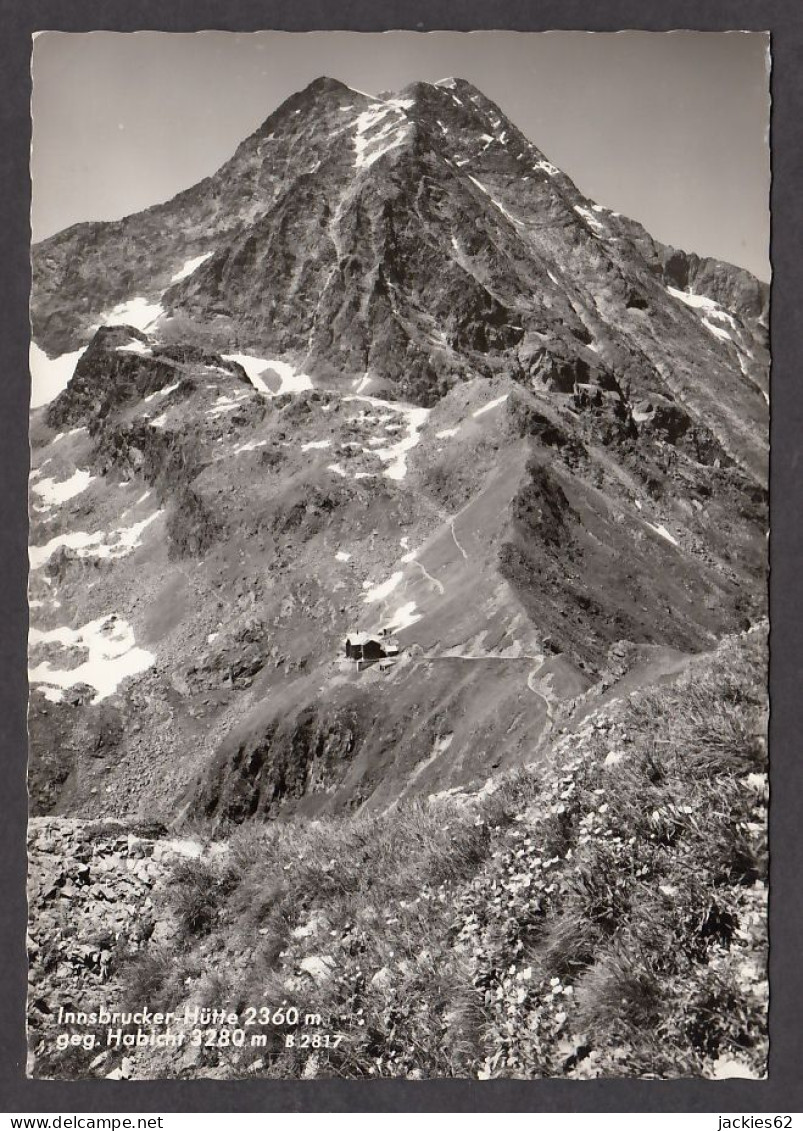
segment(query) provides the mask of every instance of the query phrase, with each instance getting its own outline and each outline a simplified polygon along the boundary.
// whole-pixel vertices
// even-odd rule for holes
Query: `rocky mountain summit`
[[[223,826],[257,815],[383,808],[404,797],[460,788],[535,757],[565,711],[585,697],[668,677],[693,656],[764,615],[768,288],[741,269],[662,246],[638,224],[587,199],[481,91],[457,78],[373,97],[321,78],[279,106],[218,172],[167,202],[118,221],[77,225],[33,247],[33,360],[43,373],[72,371],[66,387],[32,416],[31,677],[31,794],[34,813],[157,817],[169,824],[192,814]],[[346,634],[393,629],[402,647],[393,667],[358,671],[342,657]]]
[[[635,411],[647,411],[651,395],[668,392],[698,412],[737,458],[761,461],[754,433],[766,384],[767,288],[742,270],[658,245],[638,224],[591,202],[482,94],[463,80],[413,84],[396,95],[376,99],[324,78],[282,104],[215,175],[163,205],[113,223],[77,225],[35,247],[32,313],[35,340],[49,353],[75,349],[105,314],[137,295],[193,318],[261,356],[297,355],[310,374],[366,374],[392,395],[430,406],[459,381],[503,372],[514,380],[562,390],[588,382],[623,396]],[[744,371],[745,381],[732,382],[734,364]]]

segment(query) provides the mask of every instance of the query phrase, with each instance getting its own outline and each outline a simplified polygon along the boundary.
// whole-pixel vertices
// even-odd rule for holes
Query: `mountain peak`
[[[401,89],[395,97],[399,98],[408,97],[432,96],[435,91],[440,95],[454,95],[459,92],[464,91],[470,95],[481,96],[481,92],[465,79],[454,77],[450,77],[433,82],[426,80],[415,80]],[[390,94],[388,98],[394,98]]]
[[[268,131],[278,122],[283,122],[287,119],[315,107],[336,109],[341,106],[354,104],[355,96],[368,99],[373,97],[350,87],[341,81],[329,76],[320,76],[309,82],[306,86],[290,95],[271,111],[257,132]],[[241,144],[247,144],[247,139]]]
[[[635,388],[635,411],[671,379],[673,396],[689,401],[694,417],[714,419],[727,447],[756,469],[764,463],[750,423],[764,413],[765,328],[755,322],[763,307],[752,280],[739,278],[725,264],[696,269],[660,248],[641,227],[587,199],[483,93],[460,76],[410,83],[399,92],[371,95],[324,74],[286,100],[213,177],[125,223],[125,245],[115,224],[51,240],[37,248],[32,309],[36,342],[55,353],[70,353],[118,309],[151,308],[157,299],[171,316],[225,325],[230,345],[266,356],[302,355],[304,366],[355,380],[371,368],[385,392],[429,407],[456,383],[506,370],[569,395],[575,384],[595,384],[625,401]],[[90,265],[109,280],[87,307],[84,276]],[[739,412],[721,412],[736,394]]]
[[[485,97],[479,89],[469,81],[459,76],[450,76],[435,82],[433,86],[453,92],[464,92],[480,96]]]
[[[341,81],[329,76],[319,76],[306,85],[302,90],[291,96],[291,99],[296,99],[311,95],[316,96],[324,94],[348,92],[352,92],[352,88]]]

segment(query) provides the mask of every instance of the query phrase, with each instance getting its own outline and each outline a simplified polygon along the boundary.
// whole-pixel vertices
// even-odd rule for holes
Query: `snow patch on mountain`
[[[203,262],[210,258],[213,253],[211,251],[194,258],[187,260],[184,264],[171,278],[172,283],[178,282],[192,275]]]
[[[267,360],[240,353],[221,355],[224,360],[234,362],[242,367],[254,387],[265,395],[272,396],[272,392],[261,378],[261,374],[270,366]]]
[[[100,531],[90,533],[79,531],[67,532],[55,536],[42,546],[29,546],[29,563],[32,570],[42,568],[54,553],[61,547],[75,551],[78,557],[116,558],[124,556],[140,545],[143,531],[164,513],[158,510],[147,518],[127,528],[119,528],[108,532]]]
[[[58,433],[54,438],[52,442],[54,444],[63,439],[80,433],[86,431],[86,426],[79,426],[68,431]]]
[[[131,326],[143,332],[154,324],[165,312],[160,302],[152,302],[142,296],[137,296],[117,305],[108,313],[101,316],[100,325],[112,326],[117,325]]]
[[[407,471],[407,454],[419,443],[421,430],[429,417],[430,409],[404,405],[397,402],[390,402],[365,395],[353,394],[342,398],[346,401],[362,401],[382,410],[402,414],[405,420],[406,432],[396,443],[384,448],[378,448],[372,453],[389,465],[383,474],[388,478],[400,480],[405,478]],[[385,439],[372,438],[368,443],[384,443]],[[377,423],[384,423],[390,417],[376,417]]]
[[[385,100],[386,105],[402,111],[409,109],[415,106],[415,100],[410,98],[403,99],[401,98],[393,98]]]
[[[356,121],[356,132],[354,138],[354,164],[356,169],[366,169],[386,153],[404,142],[409,135],[411,126],[397,99],[369,109],[360,114]]]
[[[648,527],[661,537],[675,546],[679,545],[678,541],[675,538],[662,524],[655,525],[644,520],[647,527]]]
[[[365,603],[374,603],[386,599],[390,594],[398,585],[402,579],[403,575],[403,571],[398,571],[393,574],[385,581],[376,585],[372,585],[371,581],[365,581],[362,586],[369,591],[364,596]]]
[[[725,322],[735,330],[739,329],[736,319],[728,312],[721,307],[719,303],[705,295],[699,295],[680,290],[671,286],[667,286],[668,293],[696,311],[699,315],[702,323],[710,333],[720,340],[733,343],[733,338],[730,332],[721,326],[717,326],[711,319]]]
[[[154,654],[136,646],[135,636],[130,624],[115,614],[109,614],[75,629],[66,626],[47,631],[30,628],[29,639],[31,646],[53,644],[87,653],[87,658],[77,666],[64,670],[54,669],[48,661],[40,663],[29,670],[29,683],[43,687],[44,696],[52,702],[62,701],[65,690],[85,683],[96,691],[92,702],[97,703],[111,696],[124,680],[147,670],[155,661]]]
[[[739,325],[734,317],[730,313],[716,304],[714,308],[708,312],[708,316],[725,322],[735,329],[739,329]]]
[[[313,388],[312,379],[306,374],[300,372],[291,364],[284,360],[259,358],[253,355],[237,353],[222,355],[223,360],[235,362],[242,366],[251,382],[257,390],[270,397],[305,391]],[[277,391],[273,392],[261,377],[268,370],[272,370],[279,376],[281,383]]]
[[[745,361],[745,356],[750,357],[749,353],[745,354],[739,347],[738,357],[738,361],[742,373],[748,380],[752,384],[759,389],[767,405],[771,402],[768,392],[760,386],[757,383],[747,367]]]
[[[709,318],[703,317],[701,320],[704,326],[715,336],[721,340],[731,342],[732,338],[729,332],[722,327],[714,324]]]
[[[29,365],[31,377],[31,408],[37,408],[49,403],[57,397],[67,386],[74,373],[76,367],[85,350],[84,348],[52,358],[47,355],[35,342],[31,342],[29,353]]]
[[[403,631],[422,619],[422,614],[416,612],[417,605],[413,600],[398,607],[390,616],[386,622],[386,626],[390,631],[398,633]]]
[[[382,102],[383,100],[360,89],[349,86],[346,88],[352,91],[375,102]],[[344,110],[350,110],[350,107],[345,107]]]
[[[469,179],[486,195],[505,218],[515,225],[520,227],[524,226],[523,221],[512,215],[507,208],[498,201],[482,183],[474,177],[469,174]]]
[[[242,391],[230,396],[222,393],[217,399],[211,409],[207,410],[207,415],[211,417],[216,417],[232,411],[238,407],[245,398],[249,395],[247,391]]]
[[[145,343],[137,339],[132,339],[128,342],[116,347],[116,352],[120,352],[133,353],[142,356],[152,357],[152,349]]]
[[[258,441],[249,441],[242,444],[235,448],[235,454],[239,454],[255,450],[260,448],[266,446],[267,442],[266,440],[260,440]]]
[[[431,574],[428,570],[425,565],[417,560],[415,551],[408,554],[401,559],[408,562],[416,568],[441,596],[445,594],[445,588],[442,582]]]
[[[473,418],[477,418],[496,408],[507,400],[509,394],[504,394],[501,396],[492,400],[472,413]]]
[[[32,490],[37,493],[48,507],[58,506],[81,494],[96,477],[85,470],[77,469],[69,478],[59,481],[52,478],[45,478],[32,484]]]
[[[166,386],[143,398],[143,403],[148,403],[158,398],[162,398],[168,395],[177,389],[178,389],[180,382],[176,382],[176,383]]]
[[[606,234],[605,228],[590,210],[580,205],[574,205],[574,211],[583,218],[590,227],[598,234],[602,235]]]
[[[684,291],[668,285],[666,288],[669,294],[683,302],[690,307],[699,310],[711,311],[717,308],[716,302],[707,296],[694,294]]]

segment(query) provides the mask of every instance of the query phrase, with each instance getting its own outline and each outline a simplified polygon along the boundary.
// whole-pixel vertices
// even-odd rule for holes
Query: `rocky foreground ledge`
[[[129,1076],[132,1066],[122,1064],[120,1056],[112,1058],[115,1045],[102,1049],[87,1063],[87,1043],[58,1050],[57,1033],[80,1029],[64,1023],[64,1015],[87,1014],[103,1009],[125,1010],[125,1001],[116,1002],[115,972],[151,946],[173,943],[177,928],[164,895],[183,861],[214,857],[222,848],[218,845],[203,845],[193,839],[171,839],[163,825],[57,817],[40,817],[29,820],[28,836],[30,920],[28,942],[29,964],[29,1033],[32,1063],[49,1065],[54,1052],[69,1064],[71,1051],[93,1075]]]

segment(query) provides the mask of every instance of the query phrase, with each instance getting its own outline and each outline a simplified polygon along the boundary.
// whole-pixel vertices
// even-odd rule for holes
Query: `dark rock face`
[[[527,478],[514,499],[512,510],[513,521],[531,537],[548,546],[565,548],[570,536],[567,520],[573,513],[565,493],[559,483],[550,473],[546,465],[535,459],[531,458],[526,467]]]
[[[189,486],[176,494],[167,521],[167,532],[169,551],[169,556],[174,559],[202,556],[218,541],[225,536],[225,527],[199,493]]]
[[[194,803],[196,809],[219,824],[238,823],[247,818],[277,816],[285,804],[333,787],[342,779],[344,771],[356,755],[361,740],[359,715],[354,708],[330,713],[309,705],[293,717],[272,720],[260,731],[224,747],[202,781]]]
[[[766,319],[769,305],[769,286],[738,267],[670,248],[662,248],[660,252],[660,267],[664,279],[679,289],[688,290],[711,297],[730,310],[736,312],[746,319]]]
[[[586,382],[589,377],[589,363],[583,358],[578,356],[560,357],[542,345],[538,345],[530,350],[520,350],[518,355],[522,365],[524,376],[529,379],[533,386],[540,386],[547,390],[562,393],[572,393],[578,383]]]
[[[174,379],[175,371],[172,362],[121,350],[129,341],[144,343],[146,339],[139,331],[127,326],[100,327],[79,361],[68,389],[52,403],[48,411],[48,423],[55,428],[82,423],[90,416],[101,418],[124,401],[135,401],[166,386]]]
[[[67,388],[50,405],[47,412],[47,423],[54,428],[86,423],[96,427],[112,412],[160,391],[169,385],[182,382],[188,365],[219,366],[231,372],[232,376],[250,386],[242,367],[191,343],[160,345],[154,349],[146,336],[133,327],[114,325],[99,328],[79,361]],[[140,346],[141,352],[130,348]]]
[[[520,396],[515,396],[509,399],[508,412],[515,430],[522,436],[535,438],[540,445],[553,450],[557,454],[571,467],[576,467],[579,461],[587,458],[587,451],[581,440],[554,417],[547,415],[529,401]]]
[[[573,404],[579,412],[589,415],[593,420],[593,429],[605,446],[614,445],[635,437],[637,432],[627,405],[619,393],[605,389],[600,386],[592,384],[582,384],[577,386],[573,395]]]

